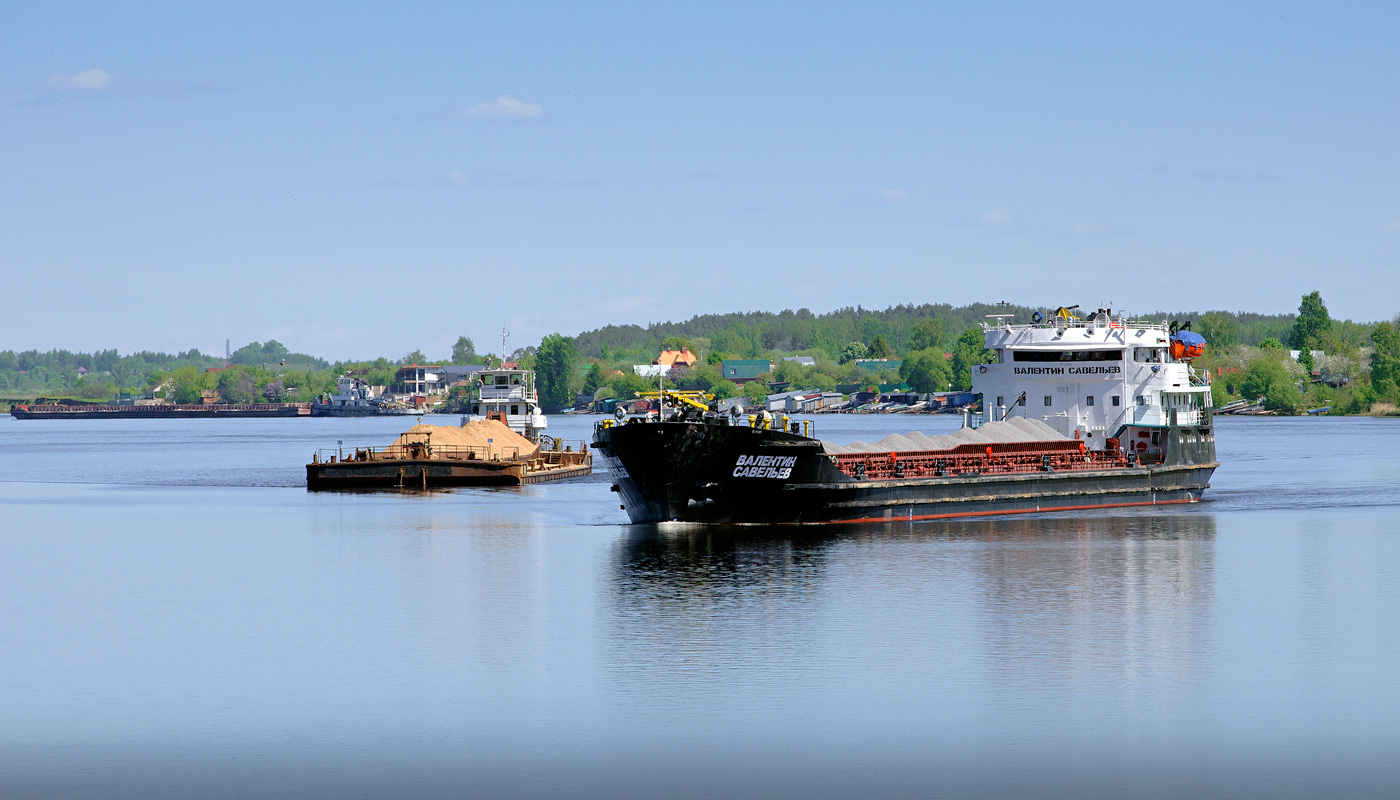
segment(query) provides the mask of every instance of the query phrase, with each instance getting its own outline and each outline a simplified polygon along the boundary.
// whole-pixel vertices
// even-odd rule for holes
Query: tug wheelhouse
[[[505,423],[515,432],[535,442],[547,426],[547,419],[539,405],[534,374],[533,370],[511,369],[488,369],[477,372],[473,378],[471,406],[471,419],[496,419]]]

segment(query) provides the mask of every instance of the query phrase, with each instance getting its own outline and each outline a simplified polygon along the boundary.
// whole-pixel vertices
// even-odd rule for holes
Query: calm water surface
[[[1223,418],[1218,426],[1221,467],[1204,503],[1188,508],[833,528],[645,528],[628,526],[604,477],[537,487],[421,493],[308,494],[302,466],[316,447],[387,443],[407,420],[0,421],[0,797],[955,797],[1396,796],[1400,779],[1400,420]],[[948,432],[958,421],[940,417],[817,417],[819,433],[840,443],[896,431]],[[554,417],[553,433],[584,439],[593,419]]]

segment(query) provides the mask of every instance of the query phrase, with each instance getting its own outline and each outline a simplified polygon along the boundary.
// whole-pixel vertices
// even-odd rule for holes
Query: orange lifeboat
[[[1179,331],[1170,337],[1170,349],[1172,357],[1179,361],[1189,361],[1203,356],[1206,343],[1204,338],[1200,335],[1190,331]]]

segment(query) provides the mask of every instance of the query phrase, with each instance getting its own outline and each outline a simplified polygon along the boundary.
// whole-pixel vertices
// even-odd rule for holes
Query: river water
[[[1188,507],[811,529],[629,527],[604,477],[517,489],[466,489],[428,493],[307,493],[303,466],[315,448],[388,443],[407,419],[19,421],[0,419],[0,797],[173,797],[1179,797],[1395,796],[1400,776],[1400,420],[1225,418],[1218,421],[1219,468],[1203,503]],[[947,417],[818,416],[818,434],[840,443],[900,431],[949,432],[958,422]],[[585,439],[593,418],[554,416],[552,433]]]

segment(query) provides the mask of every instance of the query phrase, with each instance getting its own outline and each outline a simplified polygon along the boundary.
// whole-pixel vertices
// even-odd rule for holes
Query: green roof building
[[[760,374],[773,371],[773,363],[765,359],[741,359],[739,360],[722,360],[721,365],[721,372],[724,379],[731,381],[738,385],[742,385],[757,378]]]

